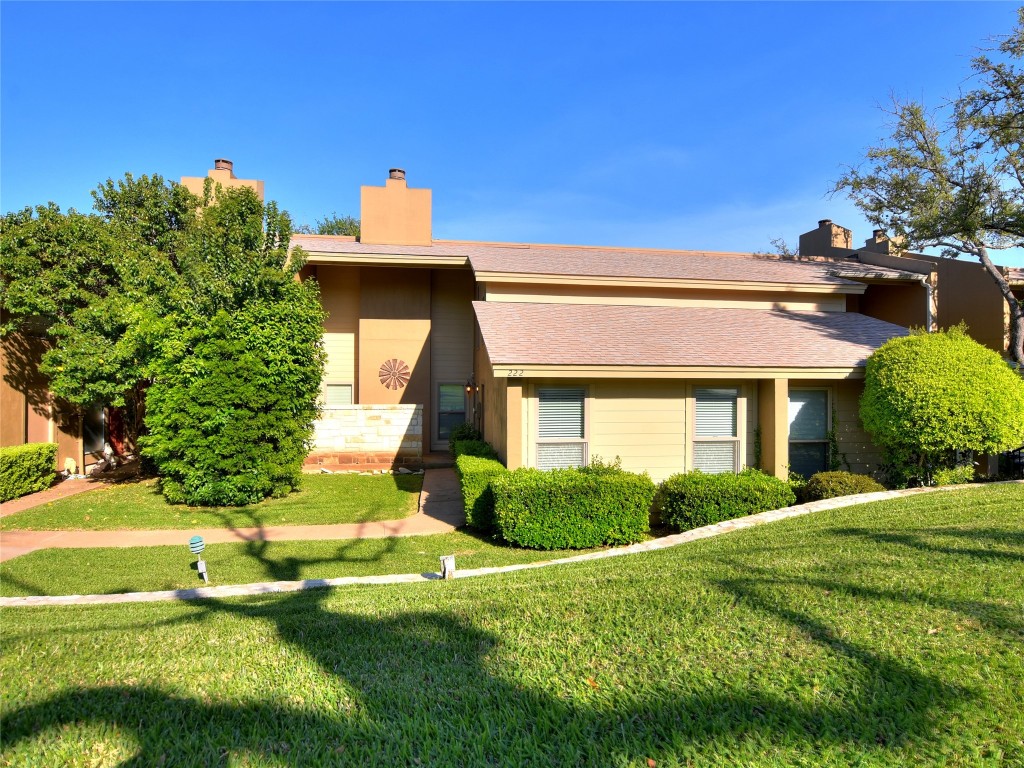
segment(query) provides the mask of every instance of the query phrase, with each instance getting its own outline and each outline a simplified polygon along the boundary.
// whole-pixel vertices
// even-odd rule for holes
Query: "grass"
[[[209,571],[210,585],[405,573],[439,572],[439,556],[455,554],[457,569],[467,569],[533,562],[579,553],[540,551],[511,547],[463,532],[394,538],[335,541],[254,542],[209,545],[203,553]],[[179,546],[123,548],[58,549],[40,550],[0,564],[0,596],[88,594],[185,589],[205,585],[195,568],[195,559],[183,540]]]
[[[400,519],[416,512],[422,481],[421,475],[377,475],[369,476],[342,474],[320,475],[303,475],[300,490],[280,499],[269,499],[257,505],[241,507],[192,507],[168,504],[159,493],[155,480],[123,482],[56,501],[0,519],[0,530],[103,530],[126,529],[176,529],[348,523]]]
[[[821,513],[647,554],[461,581],[340,589],[185,603],[3,610],[0,679],[3,765],[385,765],[394,766],[577,765],[610,766],[1018,766],[1024,763],[1024,486],[1014,485],[931,494]]]

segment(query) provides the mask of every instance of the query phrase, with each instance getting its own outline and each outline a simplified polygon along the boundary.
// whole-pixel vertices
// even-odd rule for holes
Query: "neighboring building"
[[[783,478],[790,467],[807,474],[825,467],[833,415],[837,446],[855,472],[876,470],[880,457],[861,427],[857,413],[866,357],[889,338],[907,333],[905,325],[930,323],[930,273],[840,259],[786,259],[754,254],[474,242],[432,239],[430,189],[409,189],[402,170],[393,169],[384,187],[362,187],[362,238],[297,234],[291,242],[309,254],[304,276],[317,278],[328,317],[325,330],[324,410],[309,463],[331,466],[419,463],[431,452],[445,451],[450,427],[466,420],[477,425],[510,468],[566,466],[619,456],[627,470],[648,471],[655,480],[689,469],[732,471],[756,464]]]
[[[900,322],[909,326],[948,328],[964,322],[971,336],[980,343],[1008,357],[1010,342],[1010,310],[993,278],[978,261],[966,256],[954,259],[902,251],[880,230],[875,230],[862,249],[852,249],[852,231],[823,219],[817,228],[801,235],[799,239],[799,254],[851,260],[864,265],[877,265],[919,273],[926,277],[932,288],[933,323],[917,322]],[[1018,300],[1024,301],[1024,269],[997,267],[1004,274]],[[899,308],[893,307],[875,315],[899,323]],[[880,308],[868,307],[867,313],[874,314]],[[916,303],[908,296],[908,304]]]
[[[45,333],[27,331],[11,335],[0,341],[0,447],[36,442],[52,442],[58,444],[57,467],[62,470],[68,458],[74,459],[79,469],[87,469],[101,458],[106,444],[110,444],[115,453],[123,453],[124,449],[119,409],[96,406],[84,412],[53,396],[48,389],[48,381],[38,370],[39,362],[49,343]],[[264,181],[236,179],[231,161],[218,158],[207,175],[225,187],[250,187],[263,199]],[[202,194],[204,177],[183,177],[180,182],[196,194]]]

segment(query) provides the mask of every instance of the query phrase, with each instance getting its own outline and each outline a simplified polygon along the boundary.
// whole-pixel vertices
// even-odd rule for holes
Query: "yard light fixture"
[[[200,557],[205,548],[204,540],[201,536],[195,535],[189,541],[189,546],[190,552],[198,557],[196,565],[198,573],[202,576],[204,583],[208,583],[208,578],[206,565],[205,561]]]

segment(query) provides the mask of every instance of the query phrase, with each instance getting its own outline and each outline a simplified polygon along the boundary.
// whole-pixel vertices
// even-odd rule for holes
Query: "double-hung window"
[[[707,473],[738,472],[740,443],[739,436],[739,393],[737,388],[696,388],[694,392],[694,411],[693,467]]]
[[[538,420],[537,465],[539,469],[546,469],[584,466],[587,462],[587,451],[585,413],[585,390],[581,388],[544,388],[538,390]]]
[[[829,392],[824,389],[808,389],[806,390],[790,390],[788,407],[789,427],[789,451],[790,467],[792,471],[807,478],[818,472],[826,470],[828,466]]]
[[[436,438],[438,442],[444,442],[448,440],[452,429],[466,422],[466,395],[464,385],[451,383],[438,385],[436,432]]]

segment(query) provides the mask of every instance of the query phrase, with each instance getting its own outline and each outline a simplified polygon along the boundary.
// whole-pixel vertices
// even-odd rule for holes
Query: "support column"
[[[759,381],[758,392],[758,403],[759,425],[761,433],[761,470],[784,480],[788,479],[789,464],[788,445],[789,438],[788,429],[788,379],[767,379]]]
[[[523,443],[522,424],[522,400],[523,386],[521,381],[507,379],[506,400],[506,465],[509,470],[517,469],[522,466]]]

